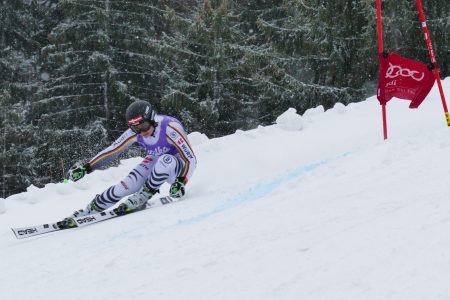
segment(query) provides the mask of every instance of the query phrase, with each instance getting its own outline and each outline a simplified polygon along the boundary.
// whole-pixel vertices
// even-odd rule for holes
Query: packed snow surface
[[[201,133],[192,133],[190,137],[198,160],[198,168],[187,188],[186,200],[82,228],[21,240],[16,239],[10,228],[57,221],[84,206],[98,193],[121,180],[142,158],[123,160],[119,166],[95,172],[75,183],[48,184],[45,188],[28,187],[28,191],[0,200],[0,299],[193,299],[268,299],[349,300],[450,299],[450,195],[450,130],[447,126],[440,98],[436,86],[418,110],[408,110],[409,101],[394,99],[387,104],[389,139],[384,142],[382,134],[381,108],[375,97],[345,106],[339,103],[332,109],[324,111],[323,107],[312,108],[301,116],[292,108],[278,118],[276,124],[213,139]],[[450,100],[450,79],[443,82],[446,95]],[[165,196],[169,189],[165,185],[160,194]]]

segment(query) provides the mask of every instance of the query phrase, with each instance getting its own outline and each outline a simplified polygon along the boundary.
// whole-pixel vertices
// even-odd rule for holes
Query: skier
[[[146,101],[139,100],[132,103],[126,110],[126,118],[129,128],[111,145],[100,152],[87,163],[73,167],[68,174],[69,179],[76,181],[88,174],[106,165],[116,158],[133,144],[137,143],[149,153],[142,162],[138,165],[120,182],[110,187],[100,194],[96,195],[86,208],[76,211],[69,217],[58,223],[61,228],[76,227],[73,218],[84,216],[100,212],[112,206],[128,195],[130,197],[113,210],[116,214],[123,215],[144,208],[147,201],[158,192],[161,185],[165,182],[171,183],[170,192],[171,197],[182,197],[185,193],[185,186],[195,170],[197,161],[182,124],[177,119],[163,115],[157,115],[151,104]]]

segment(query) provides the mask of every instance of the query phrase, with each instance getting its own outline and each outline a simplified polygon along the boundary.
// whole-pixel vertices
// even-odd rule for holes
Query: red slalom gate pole
[[[377,28],[378,44],[378,48],[379,56],[380,58],[384,50],[383,45],[382,24],[381,2],[381,0],[376,0],[377,18]],[[382,104],[382,110],[383,130],[383,134],[385,141],[387,138],[387,119],[386,108],[386,104]],[[379,61],[379,64],[381,64],[381,61]]]
[[[447,106],[444,93],[442,86],[441,80],[437,63],[432,45],[431,40],[426,22],[426,19],[424,14],[422,5],[420,0],[416,0],[416,5],[418,9],[420,19],[427,44],[427,46],[431,61],[434,67],[434,75],[436,79],[438,86],[443,107],[448,127],[450,125],[450,117]]]

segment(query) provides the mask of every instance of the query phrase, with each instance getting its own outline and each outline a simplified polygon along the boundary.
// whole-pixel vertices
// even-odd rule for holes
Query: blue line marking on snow
[[[184,225],[191,224],[202,221],[214,215],[248,202],[254,201],[267,195],[282,185],[303,175],[313,171],[319,167],[339,158],[347,156],[350,153],[346,153],[337,157],[297,168],[282,175],[267,183],[260,183],[252,187],[248,190],[228,200],[223,204],[215,208],[210,211],[188,219],[178,221],[177,225]]]

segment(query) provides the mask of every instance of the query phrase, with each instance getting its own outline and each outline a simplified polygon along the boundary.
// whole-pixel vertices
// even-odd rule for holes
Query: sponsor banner
[[[400,99],[411,100],[410,108],[417,108],[424,100],[433,86],[435,79],[433,72],[428,67],[426,64],[413,60],[402,57],[394,53],[385,53],[380,55],[380,73],[377,97],[381,104],[385,104],[394,97],[396,97]]]

